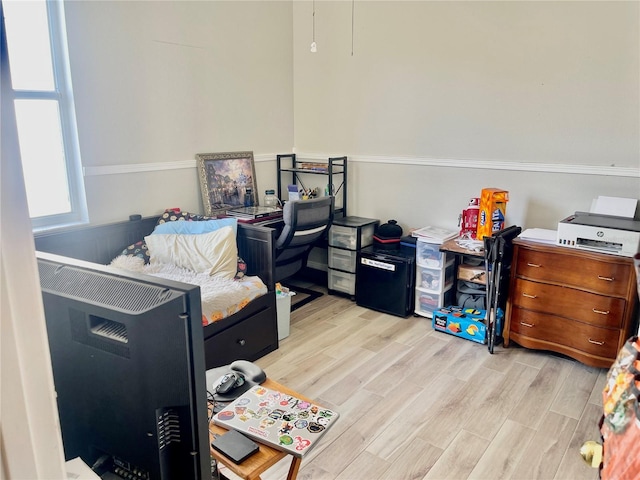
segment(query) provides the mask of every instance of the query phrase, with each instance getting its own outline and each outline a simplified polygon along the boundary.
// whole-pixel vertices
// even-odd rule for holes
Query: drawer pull
[[[616,278],[612,277],[604,277],[599,275],[596,277],[600,280],[612,282]]]
[[[594,308],[591,310],[595,313],[604,315],[608,315],[610,312],[611,311],[606,311],[598,310]]]
[[[522,293],[522,297],[523,295],[524,297],[533,299],[538,298],[536,297],[538,296],[525,293]]]
[[[246,343],[247,342],[243,339],[239,339],[237,342],[240,346],[244,346]]]
[[[542,266],[539,264],[528,263],[526,264],[530,267],[536,268],[540,268]]]
[[[603,341],[595,341],[590,338],[588,339],[589,343],[590,343],[601,346],[605,344],[605,342]]]
[[[521,321],[520,324],[526,327],[532,328],[536,325],[527,323]]]

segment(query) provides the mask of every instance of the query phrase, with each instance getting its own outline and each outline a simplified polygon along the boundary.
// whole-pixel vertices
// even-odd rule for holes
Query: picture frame
[[[205,215],[210,216],[222,215],[229,209],[245,206],[258,206],[258,199],[256,183],[254,159],[252,150],[242,152],[206,153],[196,155],[197,164]]]

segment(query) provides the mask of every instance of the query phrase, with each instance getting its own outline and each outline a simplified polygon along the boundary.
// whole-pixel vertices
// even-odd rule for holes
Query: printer
[[[636,253],[640,252],[640,221],[632,218],[584,212],[578,212],[558,222],[557,237],[557,244],[563,246],[603,253],[606,253],[629,257],[633,257]]]

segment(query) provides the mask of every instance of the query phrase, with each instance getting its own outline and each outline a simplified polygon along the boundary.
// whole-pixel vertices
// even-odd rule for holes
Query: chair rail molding
[[[465,159],[398,156],[352,155],[343,152],[339,154],[307,152],[299,152],[291,150],[296,153],[298,160],[325,160],[330,157],[347,155],[349,162],[386,164],[391,165],[410,165],[492,170],[524,171],[533,172],[592,175],[597,175],[640,178],[640,167],[631,167],[611,165],[590,165],[526,162],[483,159]],[[93,176],[138,173],[154,171],[171,170],[197,168],[196,159],[179,161],[93,166],[84,166],[84,177]],[[262,162],[275,161],[277,153],[254,154],[254,162]]]

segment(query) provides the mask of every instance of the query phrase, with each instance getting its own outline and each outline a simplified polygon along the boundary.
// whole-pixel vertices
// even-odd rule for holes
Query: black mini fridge
[[[361,250],[357,255],[356,278],[356,303],[361,306],[386,313],[403,317],[410,315],[414,310],[415,264],[415,249],[386,250],[375,246],[371,246]]]

